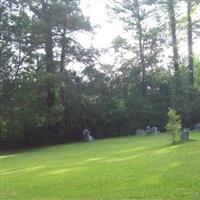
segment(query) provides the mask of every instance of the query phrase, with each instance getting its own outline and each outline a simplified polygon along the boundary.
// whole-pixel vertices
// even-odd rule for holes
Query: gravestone
[[[84,140],[87,141],[93,141],[94,139],[91,135],[90,131],[88,129],[84,129],[82,133],[84,137]]]
[[[200,123],[197,123],[195,126],[195,130],[199,132],[200,132]]]
[[[152,127],[151,129],[151,133],[154,134],[158,134],[159,132],[159,131],[158,127]]]
[[[145,133],[144,129],[137,129],[136,131],[136,135],[145,135]]]
[[[189,141],[189,129],[186,129],[186,128],[182,130],[180,137],[181,141],[185,142]]]
[[[151,133],[151,127],[149,126],[147,126],[145,130],[146,135],[150,135]]]

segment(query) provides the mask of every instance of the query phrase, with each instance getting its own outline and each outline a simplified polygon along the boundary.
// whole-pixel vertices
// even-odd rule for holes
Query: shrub
[[[177,142],[179,134],[180,134],[181,128],[181,121],[180,117],[176,112],[174,109],[170,108],[169,107],[168,116],[168,122],[166,127],[168,132],[171,134],[172,138],[172,144],[175,144]]]

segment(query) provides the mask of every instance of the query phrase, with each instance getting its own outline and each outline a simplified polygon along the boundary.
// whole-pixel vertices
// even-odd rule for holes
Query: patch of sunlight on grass
[[[4,155],[0,156],[0,159],[8,158],[15,157],[19,156],[19,154],[14,154],[10,155]]]
[[[99,161],[105,159],[102,157],[98,157],[94,158],[90,158],[83,161],[84,162],[92,162]]]
[[[181,163],[176,161],[177,162],[172,162],[168,165],[165,166],[167,167],[163,167],[162,170],[164,172],[166,172],[170,170],[179,166],[180,166]]]
[[[141,157],[142,156],[138,154],[139,155],[129,156],[121,158],[108,159],[102,162],[121,162],[129,160],[132,160],[136,158]]]
[[[140,150],[144,150],[146,148],[144,147],[135,147],[137,148],[132,148],[123,150],[118,152],[119,153],[123,153],[132,152]]]
[[[174,146],[167,147],[156,151],[153,153],[158,154],[162,154],[171,152],[172,150],[178,148],[179,146],[178,145],[174,145]]]
[[[73,169],[59,169],[61,170],[56,170],[49,173],[47,174],[50,175],[56,175],[62,173],[68,172],[72,170]]]
[[[48,173],[45,175],[56,175],[68,172],[77,171],[83,170],[85,168],[81,167],[74,167],[72,168],[68,168],[55,170]]]
[[[171,167],[178,167],[180,164],[180,162],[173,162],[168,165]]]
[[[35,166],[33,167],[25,168],[16,170],[8,171],[3,171],[5,172],[1,171],[3,172],[0,174],[5,175],[19,173],[36,171],[40,169],[44,168],[44,166]]]

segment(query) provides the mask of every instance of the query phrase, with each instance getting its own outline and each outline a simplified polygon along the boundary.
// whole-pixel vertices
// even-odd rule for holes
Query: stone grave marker
[[[200,123],[197,123],[195,126],[195,130],[199,132],[200,132]]]
[[[84,140],[87,141],[93,141],[94,139],[91,135],[90,131],[88,129],[84,129],[82,133],[84,137]]]
[[[189,129],[186,129],[186,128],[182,130],[180,136],[181,141],[185,142],[189,141]]]
[[[136,135],[145,135],[145,133],[144,129],[137,129],[136,131]]]
[[[159,132],[159,131],[158,127],[151,127],[151,133],[154,134],[158,134]]]

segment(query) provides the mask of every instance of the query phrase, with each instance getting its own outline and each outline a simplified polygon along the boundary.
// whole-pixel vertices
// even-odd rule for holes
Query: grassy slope
[[[101,140],[90,143],[84,143],[61,145],[38,149],[15,154],[1,156],[2,168],[2,186],[1,188],[2,200],[63,200],[71,199],[74,200],[99,200],[103,199],[107,200],[111,199],[116,200],[128,199],[157,200],[200,200],[200,133],[196,134],[191,137],[197,141],[175,146],[170,146],[169,136],[165,135],[142,137],[138,136]]]

